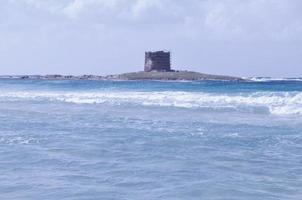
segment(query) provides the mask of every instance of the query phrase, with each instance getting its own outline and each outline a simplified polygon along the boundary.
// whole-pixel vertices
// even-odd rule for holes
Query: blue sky
[[[155,50],[171,50],[174,68],[198,71],[208,73],[248,76],[302,77],[302,0],[296,0],[0,0],[0,74],[51,74],[55,73],[64,74],[111,74],[142,70],[144,61],[144,51]]]

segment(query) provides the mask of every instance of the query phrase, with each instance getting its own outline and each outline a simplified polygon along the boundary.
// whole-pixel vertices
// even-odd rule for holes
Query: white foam
[[[243,79],[250,81],[257,82],[264,82],[279,81],[302,81],[302,78],[283,78],[267,77],[252,77],[246,78],[245,76]]]
[[[168,106],[186,108],[208,108],[217,110],[226,109],[240,110],[240,108],[255,108],[259,107],[267,109],[270,113],[279,115],[290,114],[302,114],[302,92],[258,92],[246,94],[247,93],[237,94],[222,94],[212,93],[190,92],[176,92],[172,91],[162,92],[137,92],[125,91],[121,92],[117,91],[111,92],[107,91],[89,92],[65,92],[67,93],[59,92],[23,92],[19,91],[15,92],[8,92],[0,91],[0,100],[5,101],[18,101],[22,100],[45,101],[56,101],[79,104],[102,104],[107,103],[115,105],[128,104],[136,104],[146,106]]]
[[[0,143],[9,144],[7,145],[12,145],[16,144],[25,145],[39,143],[39,141],[35,138],[28,137],[14,136],[8,137],[10,136],[5,136],[0,138]]]

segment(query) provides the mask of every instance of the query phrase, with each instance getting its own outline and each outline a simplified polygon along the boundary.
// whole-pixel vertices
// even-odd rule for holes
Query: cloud
[[[166,4],[164,0],[139,0],[134,3],[131,10],[132,10],[132,14],[137,17],[148,11],[150,9],[157,10],[155,9],[163,10],[163,9],[165,5]]]
[[[15,53],[23,51],[28,53],[23,63],[31,64],[30,58],[33,60],[38,59],[35,54],[45,52],[36,63],[43,65],[43,58],[48,61],[50,55],[56,56],[59,52],[67,58],[70,52],[74,52],[76,63],[62,58],[62,62],[76,65],[80,63],[81,53],[91,61],[99,56],[108,61],[107,64],[120,62],[114,56],[118,51],[121,55],[133,52],[137,53],[151,49],[170,49],[180,52],[190,58],[190,65],[197,65],[207,59],[213,59],[207,63],[210,68],[216,69],[214,63],[220,58],[238,60],[241,54],[242,61],[236,66],[250,66],[252,63],[245,54],[258,54],[258,58],[271,52],[269,60],[276,54],[279,59],[284,56],[282,61],[278,60],[267,64],[271,66],[287,61],[286,56],[296,56],[290,59],[294,67],[299,65],[294,63],[299,59],[297,53],[302,42],[302,0],[178,0],[2,0],[0,4],[0,52],[12,55],[6,57],[7,63],[11,63],[9,57],[13,58]],[[202,58],[197,53],[210,55],[201,59],[194,62],[195,58]],[[128,65],[136,65],[130,59]],[[0,71],[1,64],[5,61],[0,60]],[[93,65],[98,66],[97,61]]]
[[[300,0],[244,0],[189,0],[187,1],[177,0],[85,0],[7,0],[13,4],[20,5],[29,10],[31,9],[42,12],[49,12],[50,14],[65,17],[71,20],[76,20],[87,21],[88,23],[99,22],[106,24],[116,23],[137,22],[147,23],[154,20],[158,23],[163,22],[175,23],[185,25],[192,24],[191,28],[202,31],[211,31],[215,32],[219,31],[237,34],[241,32],[245,33],[268,32],[272,35],[277,33],[285,35],[291,32],[301,31],[302,19],[302,4]]]
[[[216,1],[208,2],[207,7],[208,7],[206,17],[204,22],[205,28],[217,32],[219,31],[225,33],[232,33],[236,34],[241,33],[246,36],[258,34],[273,37],[285,37],[287,36],[292,37],[291,32],[294,34],[300,33],[302,22],[302,14],[298,11],[302,9],[301,4],[297,1],[275,0],[247,0],[245,1],[232,0],[228,1]]]
[[[75,18],[82,14],[83,12],[87,11],[91,12],[91,11],[95,12],[99,14],[107,12],[111,12],[115,10],[114,9],[118,8],[122,2],[121,0],[109,0],[111,1],[105,0],[76,0],[69,2],[62,10],[62,12],[71,18]]]
[[[302,28],[302,2],[299,0],[230,0],[189,0],[185,2],[180,0],[42,0],[8,0],[0,3],[0,7],[5,7],[6,12],[0,13],[2,19],[7,18],[12,20],[1,23],[14,27],[22,22],[22,28],[42,27],[46,28],[57,27],[60,23],[63,26],[73,24],[78,26],[93,27],[97,26],[110,28],[122,27],[131,31],[150,30],[162,29],[162,34],[170,34],[168,30],[172,31],[179,36],[188,37],[195,39],[217,40],[224,39],[255,40],[259,39],[286,40],[301,40]]]

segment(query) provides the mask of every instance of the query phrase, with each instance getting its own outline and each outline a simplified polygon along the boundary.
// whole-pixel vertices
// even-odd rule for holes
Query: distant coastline
[[[49,75],[12,75],[0,76],[0,78],[14,79],[49,80],[168,80],[166,81],[173,80],[200,81],[205,80],[209,80],[232,81],[244,81],[245,79],[238,77],[231,76],[219,75],[206,74],[197,72],[189,71],[171,71],[167,72],[155,71],[149,72],[135,72],[112,75],[98,76],[100,75],[82,75],[78,76],[70,75],[61,75],[57,74]]]

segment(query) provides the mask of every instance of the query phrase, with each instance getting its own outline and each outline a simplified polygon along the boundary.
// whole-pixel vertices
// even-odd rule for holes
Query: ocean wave
[[[266,77],[247,77],[249,78],[243,77],[243,79],[254,82],[265,82],[280,81],[302,81],[302,78],[282,78]]]
[[[216,110],[229,110],[227,109],[239,110],[243,108],[247,110],[250,108],[258,108],[267,109],[270,113],[280,115],[302,114],[302,92],[264,92],[229,94],[212,93],[190,92],[175,92],[171,91],[161,92],[128,92],[124,91],[118,92],[119,91],[111,92],[107,91],[97,92],[44,92],[2,92],[0,94],[0,101],[21,101],[25,100],[36,101],[55,101],[78,104],[103,104],[108,103],[113,105],[132,104],[146,106],[166,106],[184,108],[208,108]]]
[[[0,143],[11,145],[17,144],[22,145],[34,144],[39,143],[39,142],[40,141],[35,138],[27,137],[17,136],[13,136],[11,137],[0,137]]]

